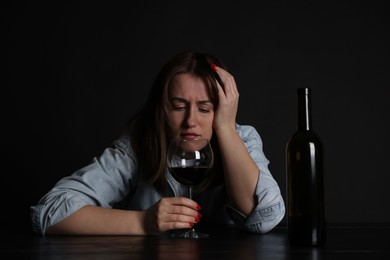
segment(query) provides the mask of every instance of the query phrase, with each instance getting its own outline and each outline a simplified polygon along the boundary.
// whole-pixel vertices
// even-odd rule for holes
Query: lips
[[[188,139],[195,139],[199,137],[199,135],[195,133],[191,133],[190,132],[186,133],[182,133],[180,134],[181,138]]]

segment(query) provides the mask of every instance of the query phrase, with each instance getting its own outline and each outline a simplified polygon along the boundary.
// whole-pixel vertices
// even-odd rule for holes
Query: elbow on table
[[[230,206],[226,207],[231,217],[236,224],[243,229],[249,232],[254,233],[267,233],[279,224],[283,218],[285,214],[285,208],[283,200],[267,207],[258,209],[253,211],[249,216],[245,216],[245,215],[234,208]]]
[[[275,228],[281,221],[283,218],[285,214],[285,208],[283,207],[277,215],[276,213],[274,217],[262,222],[255,223],[247,225],[247,230],[252,233],[254,233],[263,234],[268,232]]]

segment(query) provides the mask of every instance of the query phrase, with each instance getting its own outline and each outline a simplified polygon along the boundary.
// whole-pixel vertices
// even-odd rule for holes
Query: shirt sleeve
[[[247,216],[231,206],[226,207],[229,214],[235,223],[242,228],[253,233],[266,233],[272,229],[283,219],[285,212],[285,205],[278,185],[271,174],[268,168],[269,161],[265,156],[263,152],[263,147],[261,137],[254,127],[250,126],[239,126],[238,124],[237,129],[249,153],[259,168],[259,176],[256,187],[256,191],[257,205],[253,211]]]
[[[78,170],[71,175],[63,178],[45,195],[41,198],[37,205],[31,207],[31,218],[33,231],[44,236],[47,228],[59,222],[82,207],[88,205],[94,205],[104,207],[113,207],[114,204],[123,200],[137,181],[136,166],[135,156],[130,146],[129,138],[121,138],[114,142],[113,146],[105,149],[100,156],[93,158],[90,164]]]

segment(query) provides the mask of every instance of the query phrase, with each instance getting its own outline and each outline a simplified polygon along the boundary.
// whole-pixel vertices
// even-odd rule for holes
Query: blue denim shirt
[[[185,196],[187,188],[176,182],[167,170],[168,182],[166,192],[161,194],[151,185],[146,184],[140,176],[137,165],[136,157],[131,147],[129,137],[124,136],[115,141],[112,147],[106,148],[100,156],[93,158],[90,164],[78,170],[71,175],[63,178],[45,195],[41,198],[37,205],[31,207],[31,217],[33,229],[36,233],[44,235],[47,228],[59,222],[79,209],[87,205],[94,205],[107,208],[115,207],[126,198],[125,205],[121,204],[123,209],[136,210],[145,210],[164,197]],[[247,217],[231,206],[223,184],[214,186],[198,196],[195,200],[202,206],[202,220],[207,219],[213,223],[232,224],[251,232],[258,233],[265,233],[275,227],[282,219],[285,213],[285,205],[278,185],[272,176],[268,168],[269,162],[263,152],[261,137],[253,126],[237,125],[237,130],[251,156],[257,165],[260,173],[257,183],[256,190],[257,206]]]

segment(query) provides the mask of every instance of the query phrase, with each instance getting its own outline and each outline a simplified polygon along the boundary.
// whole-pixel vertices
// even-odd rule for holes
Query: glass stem
[[[193,199],[193,190],[192,186],[189,186],[188,189],[188,197],[191,199]],[[195,229],[192,227],[186,232],[189,233],[187,232],[191,233],[188,235],[191,237],[193,237],[197,234],[193,234],[195,233]]]
[[[190,185],[188,188],[188,195],[191,200],[193,197],[193,189]]]

